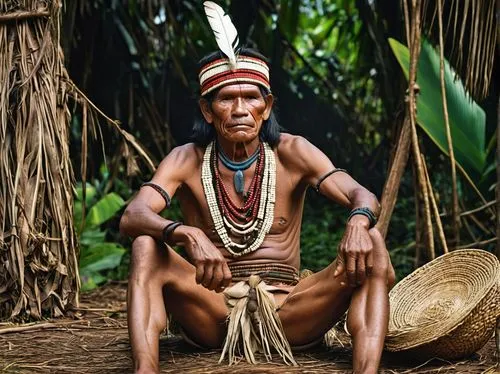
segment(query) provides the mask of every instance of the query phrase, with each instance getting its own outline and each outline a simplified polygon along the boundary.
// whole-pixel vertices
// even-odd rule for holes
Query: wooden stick
[[[492,206],[496,204],[497,202],[497,200],[493,200],[479,207],[461,213],[460,216],[463,217],[479,212]],[[441,212],[440,217],[446,217],[449,216],[445,213],[442,213]]]
[[[0,335],[4,334],[13,333],[41,330],[57,328],[62,328],[66,326],[81,323],[88,323],[88,320],[81,320],[79,321],[71,321],[64,323],[65,322],[59,323],[38,323],[30,325],[24,325],[12,327],[4,328],[0,329]]]
[[[432,226],[430,205],[426,181],[425,179],[420,152],[419,142],[416,125],[417,120],[416,115],[417,106],[416,99],[416,82],[418,59],[420,54],[421,38],[421,12],[422,2],[419,0],[411,0],[411,31],[410,60],[408,114],[410,118],[411,130],[411,139],[412,147],[418,180],[418,184],[422,190],[422,196],[424,207],[424,214],[423,218],[426,236],[426,245],[428,253],[428,259],[434,259],[435,255],[434,246],[434,235]]]
[[[50,17],[50,12],[45,8],[41,8],[34,11],[18,11],[4,14],[0,14],[0,23],[4,23],[14,21],[19,21],[28,19],[33,18]]]
[[[397,198],[400,185],[408,160],[409,152],[411,141],[411,132],[409,118],[406,117],[403,124],[399,137],[396,150],[384,188],[381,200],[381,212],[376,226],[385,238]]]
[[[121,309],[117,309],[97,308],[92,308],[78,307],[74,307],[69,310],[75,311],[79,311],[96,312],[102,312],[119,313],[123,313],[127,312],[127,309],[123,308]]]
[[[450,126],[448,112],[445,82],[444,53],[443,28],[443,0],[438,0],[438,20],[439,30],[440,74],[441,95],[442,97],[443,111],[448,149],[451,165],[452,199],[452,217],[453,239],[451,248],[453,249],[459,245],[460,239],[460,234],[459,230],[460,226],[459,205],[458,198],[456,168],[456,163],[454,154],[453,143]]]
[[[459,247],[457,247],[461,249],[474,248],[472,247],[480,246],[495,242],[497,239],[497,237],[494,237],[489,239],[473,243],[466,244]]]
[[[432,186],[427,168],[425,161],[424,155],[421,153],[422,162],[429,192],[430,200],[433,211],[435,217],[436,225],[437,225],[439,238],[440,238],[444,253],[448,253],[448,248],[441,219],[440,219],[438,207],[435,199],[434,192]]]

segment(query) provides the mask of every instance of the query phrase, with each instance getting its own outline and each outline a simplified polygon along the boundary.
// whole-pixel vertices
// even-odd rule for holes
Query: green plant
[[[335,259],[337,252],[337,247],[343,235],[345,227],[345,218],[346,214],[345,209],[332,203],[325,204],[325,198],[308,195],[304,208],[304,212],[301,233],[301,268],[311,270],[315,272],[319,271],[325,268]]]
[[[461,81],[445,60],[445,76],[446,92],[453,147],[457,163],[466,176],[475,175],[480,175],[485,171],[486,161],[485,130],[486,119],[484,111],[467,93]],[[439,55],[428,42],[424,41],[418,63],[417,83],[420,87],[420,92],[417,103],[417,122],[442,152],[448,155],[448,147],[445,130],[443,108],[440,86],[440,68]],[[389,39],[389,43],[407,78],[409,73],[409,52],[407,47],[393,39]]]
[[[88,212],[83,218],[83,190],[81,184],[77,187],[77,194],[74,206],[74,221],[80,245],[80,255],[79,268],[81,281],[82,283],[81,288],[83,291],[92,289],[107,280],[103,272],[113,269],[119,266],[126,250],[118,243],[106,241],[107,230],[101,226],[115,216],[122,208],[126,202],[117,194],[113,192],[105,194],[100,199],[96,188],[87,182],[86,189],[85,204]]]

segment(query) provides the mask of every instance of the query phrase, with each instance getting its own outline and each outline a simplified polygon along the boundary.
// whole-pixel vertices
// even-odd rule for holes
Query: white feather
[[[205,1],[203,4],[207,18],[215,36],[217,44],[220,50],[228,57],[230,66],[234,69],[236,66],[236,50],[239,43],[239,37],[236,29],[230,18],[219,5],[211,1]]]

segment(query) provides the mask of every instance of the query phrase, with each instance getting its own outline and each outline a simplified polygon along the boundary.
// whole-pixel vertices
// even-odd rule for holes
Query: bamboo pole
[[[421,156],[425,174],[427,185],[429,192],[430,199],[436,223],[438,229],[438,233],[444,253],[448,253],[448,248],[444,231],[438,208],[434,194],[432,186],[427,168],[423,154]]]
[[[420,0],[412,0],[411,5],[411,41],[410,50],[411,56],[409,78],[409,99],[408,101],[411,129],[412,148],[417,171],[418,183],[421,189],[424,206],[424,225],[426,236],[426,245],[429,259],[433,259],[435,255],[434,250],[434,238],[431,217],[431,212],[428,193],[420,153],[420,149],[416,125],[416,99],[415,94],[417,66],[421,43],[421,20],[420,20],[422,4]]]
[[[442,0],[438,0],[438,25],[439,29],[440,73],[441,96],[442,96],[443,111],[445,123],[446,135],[451,165],[452,193],[452,218],[453,238],[452,249],[456,248],[460,242],[460,234],[459,230],[460,226],[459,205],[458,200],[457,182],[456,165],[450,126],[448,112],[445,81],[444,51],[443,30],[443,8]]]
[[[400,183],[408,161],[410,145],[412,140],[412,136],[409,109],[409,104],[406,108],[405,118],[400,132],[394,156],[384,187],[381,199],[381,212],[376,226],[384,237],[386,237],[390,221],[397,199]],[[403,6],[407,44],[412,52],[410,58],[411,58],[410,75],[409,84],[408,94],[405,100],[407,103],[411,100],[415,100],[416,96],[414,91],[416,76],[416,70],[419,48],[417,53],[412,49],[414,34],[416,33],[412,17],[412,26],[410,29],[410,19],[407,1],[403,0]]]
[[[411,141],[411,132],[409,118],[406,116],[398,139],[397,146],[392,164],[383,191],[381,201],[381,211],[377,226],[383,237],[386,237],[390,221],[397,199],[399,187],[408,161],[409,152]]]

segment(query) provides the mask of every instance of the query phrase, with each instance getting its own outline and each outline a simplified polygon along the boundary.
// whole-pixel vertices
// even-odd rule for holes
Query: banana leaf
[[[105,270],[112,269],[118,266],[126,250],[120,245],[116,243],[111,243],[106,242],[102,243],[96,243],[92,246],[86,247],[82,251],[80,259],[80,273],[86,273],[95,272]]]
[[[445,61],[445,84],[449,119],[454,153],[457,164],[468,177],[481,175],[485,169],[486,159],[485,136],[485,124],[486,118],[483,110],[466,92],[463,84],[451,68],[447,61]],[[449,156],[442,102],[440,79],[440,62],[439,55],[428,42],[423,40],[421,52],[418,63],[417,82],[420,88],[420,93],[417,100],[417,121],[419,125],[442,151]],[[389,43],[407,79],[409,75],[409,52],[407,47],[393,39],[389,39]]]
[[[89,212],[86,218],[85,227],[90,228],[98,226],[105,222],[114,216],[125,204],[124,200],[117,194],[113,192],[106,195],[90,208]]]
[[[90,246],[83,246],[80,258],[80,275],[82,283],[82,290],[85,291],[90,290],[105,282],[107,277],[100,273],[101,271],[113,269],[119,266],[123,256],[126,251],[122,246],[116,243],[101,242],[97,242]]]

